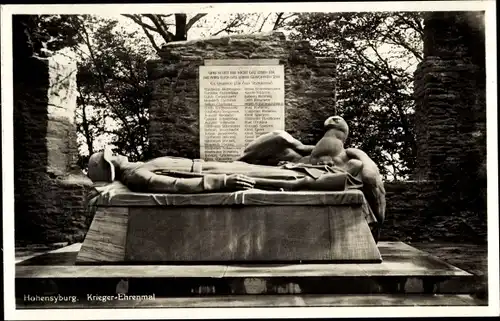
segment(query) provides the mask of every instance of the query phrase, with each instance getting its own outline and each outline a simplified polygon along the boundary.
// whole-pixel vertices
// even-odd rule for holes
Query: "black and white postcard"
[[[3,206],[4,304],[6,318],[13,320],[257,317],[490,316],[499,315],[496,30],[495,1],[373,2],[158,4],[1,5]]]

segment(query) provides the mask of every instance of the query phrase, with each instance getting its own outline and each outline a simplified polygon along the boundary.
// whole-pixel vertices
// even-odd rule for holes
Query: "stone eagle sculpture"
[[[386,205],[384,184],[377,165],[364,151],[356,148],[344,148],[344,143],[348,134],[348,125],[341,116],[331,116],[324,122],[325,136],[315,145],[305,145],[285,131],[281,130],[274,131],[260,136],[245,149],[243,155],[237,160],[249,163],[273,166],[285,163],[298,163],[314,165],[326,165],[348,170],[354,166],[361,166],[358,176],[363,184],[362,191],[370,208],[377,219],[380,226],[385,220]]]

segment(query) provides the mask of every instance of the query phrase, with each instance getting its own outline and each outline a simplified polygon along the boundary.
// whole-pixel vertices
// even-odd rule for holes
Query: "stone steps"
[[[154,293],[158,298],[222,296],[227,297],[234,295],[271,295],[288,294],[338,296],[352,295],[415,294],[424,295],[435,294],[452,295],[473,293],[478,277],[401,242],[380,242],[378,246],[383,258],[383,263],[357,264],[306,264],[186,265],[74,265],[81,244],[76,244],[35,257],[17,264],[16,269],[16,297],[21,298],[24,294],[53,295],[57,294],[75,296],[84,300],[88,294],[105,295],[115,295],[118,291],[130,295],[144,295]]]
[[[89,293],[104,293],[108,295],[115,294],[119,283],[123,283],[129,294],[144,294],[153,293],[163,297],[211,295],[232,295],[261,294],[265,295],[284,294],[390,294],[403,293],[426,294],[470,294],[474,292],[474,278],[430,279],[426,278],[422,279],[409,277],[405,280],[393,277],[379,278],[354,277],[344,278],[309,278],[305,277],[287,278],[261,278],[257,277],[223,278],[129,278],[125,279],[110,277],[112,278],[52,278],[36,279],[16,278],[16,291],[20,296],[24,293],[30,293],[42,295],[49,295],[60,293],[84,297]]]

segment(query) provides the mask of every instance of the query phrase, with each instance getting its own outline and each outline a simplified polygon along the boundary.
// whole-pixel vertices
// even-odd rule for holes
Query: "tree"
[[[13,15],[13,42],[16,46],[16,56],[46,56],[52,52],[59,50],[65,47],[71,47],[77,45],[79,39],[77,35],[77,30],[79,26],[79,21],[77,16],[71,15]]]
[[[82,44],[76,49],[79,59],[77,80],[79,93],[76,117],[78,129],[82,144],[87,146],[88,153],[81,156],[81,165],[86,165],[87,157],[96,151],[96,141],[105,140],[116,147],[116,151],[127,156],[134,161],[148,158],[148,109],[150,91],[147,84],[146,58],[152,53],[149,44],[143,42],[137,32],[128,32],[118,26],[118,21],[87,16],[81,18],[78,34]]]
[[[337,68],[336,90],[337,94],[337,112],[349,120],[352,134],[348,143],[364,150],[381,165],[381,171],[387,176],[391,176],[396,179],[407,178],[415,166],[416,146],[413,128],[414,101],[413,96],[413,69],[422,58],[423,19],[419,13],[406,12],[402,13],[367,12],[363,13],[310,13],[300,14],[287,24],[292,38],[309,40],[318,56],[326,56],[335,57]]]
[[[140,26],[153,47],[156,51],[160,51],[162,45],[170,42],[187,40],[189,31],[193,29],[197,24],[210,25],[207,33],[202,32],[202,36],[212,36],[227,35],[235,33],[252,33],[276,30],[285,26],[286,21],[295,16],[295,13],[286,14],[282,12],[276,13],[248,13],[218,14],[211,16],[208,22],[206,13],[197,13],[190,17],[185,14],[180,13],[172,14],[122,14]]]
[[[122,15],[129,18],[141,27],[145,34],[156,51],[159,51],[161,47],[153,35],[152,32],[161,36],[164,43],[169,43],[169,42],[186,40],[188,31],[202,18],[208,14],[204,13],[199,13],[195,15],[188,20],[186,14],[180,13],[174,14],[124,14]],[[173,16],[175,23],[168,22],[166,18],[172,18]],[[174,32],[169,31],[171,26],[173,26],[175,30]]]

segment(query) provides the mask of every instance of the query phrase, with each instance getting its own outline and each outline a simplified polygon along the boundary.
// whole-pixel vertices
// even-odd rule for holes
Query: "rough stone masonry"
[[[445,239],[449,241],[465,241],[474,242],[486,240],[486,113],[484,12],[430,12],[425,15],[424,24],[424,58],[417,68],[414,80],[414,92],[416,104],[415,120],[417,147],[417,167],[414,181],[386,184],[387,196],[387,217],[383,236],[399,238],[403,236],[409,238],[401,240],[420,240]]]
[[[85,197],[91,183],[81,172],[76,164],[78,155],[74,117],[76,106],[76,62],[61,53],[45,58],[17,55],[14,47],[14,143],[15,237],[17,241],[41,242],[82,241],[89,224],[89,219],[86,212]]]
[[[334,88],[335,66],[331,58],[321,58],[315,57],[307,41],[288,41],[282,33],[271,33],[267,34],[245,35],[169,43],[159,53],[161,59],[148,61],[148,73],[152,91],[152,100],[150,104],[150,118],[149,137],[152,156],[171,155],[192,158],[199,158],[199,67],[203,65],[205,59],[278,59],[280,64],[284,65],[285,75],[285,130],[305,143],[314,143],[323,135],[323,120],[335,113]]]
[[[485,61],[484,12],[435,12],[427,14],[425,19],[424,40],[424,59],[419,65],[415,73],[416,120],[418,151],[418,178],[438,180],[470,170],[476,174],[484,159],[486,146]]]

